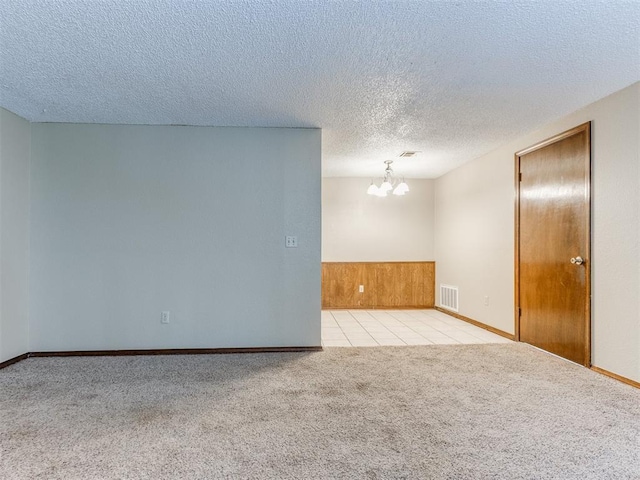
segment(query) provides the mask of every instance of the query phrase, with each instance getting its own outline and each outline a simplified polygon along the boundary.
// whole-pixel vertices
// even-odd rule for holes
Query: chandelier
[[[387,160],[383,163],[387,164],[384,172],[384,176],[380,186],[376,186],[372,180],[371,184],[367,190],[367,194],[382,197],[386,197],[389,191],[392,191],[393,195],[402,196],[409,192],[409,187],[405,182],[403,177],[401,182],[398,177],[395,176],[391,165],[394,160]]]

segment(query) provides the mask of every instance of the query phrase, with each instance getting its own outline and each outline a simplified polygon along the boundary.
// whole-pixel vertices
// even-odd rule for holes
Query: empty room
[[[0,3],[0,479],[44,479],[640,479],[640,4],[636,1],[439,1],[5,0]]]

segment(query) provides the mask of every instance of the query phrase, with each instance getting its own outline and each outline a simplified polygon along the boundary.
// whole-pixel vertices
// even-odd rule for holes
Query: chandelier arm
[[[371,195],[386,196],[386,192],[392,191],[396,195],[404,195],[409,189],[405,182],[404,178],[403,176],[401,181],[399,176],[396,176],[391,165],[394,160],[387,160],[384,162],[386,165],[380,186],[375,185],[373,179],[366,193]],[[399,189],[398,187],[403,187]]]

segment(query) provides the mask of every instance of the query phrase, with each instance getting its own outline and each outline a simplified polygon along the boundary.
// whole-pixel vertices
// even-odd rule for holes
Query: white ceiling
[[[322,127],[324,176],[380,176],[386,159],[394,159],[404,150],[420,150],[420,156],[395,162],[396,173],[417,177],[436,177],[503,144],[510,139],[640,80],[640,4],[636,1],[423,1],[387,2],[247,0],[240,2],[181,0],[1,0],[0,5],[0,105],[34,122],[66,122],[240,126]]]

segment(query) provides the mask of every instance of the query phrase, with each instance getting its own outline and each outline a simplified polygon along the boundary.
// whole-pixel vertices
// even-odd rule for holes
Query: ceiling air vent
[[[415,151],[404,151],[398,156],[401,157],[414,157],[419,152]]]

